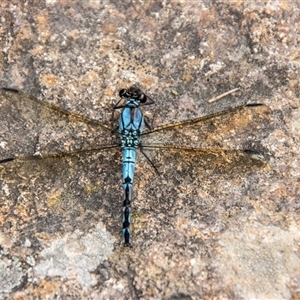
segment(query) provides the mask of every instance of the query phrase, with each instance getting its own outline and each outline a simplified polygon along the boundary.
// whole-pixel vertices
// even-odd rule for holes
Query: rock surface
[[[92,125],[54,111],[22,94],[0,92],[0,158],[37,155],[31,160],[10,162],[0,165],[0,245],[0,299],[34,299],[90,299],[300,299],[299,219],[300,157],[299,153],[300,129],[299,79],[300,61],[300,6],[298,1],[143,1],[70,1],[62,0],[28,1],[2,0],[0,4],[0,45],[0,86],[14,88],[64,110],[96,120]],[[192,125],[144,136],[144,144],[173,142],[177,145],[214,149],[222,148],[228,151],[181,151],[175,149],[145,150],[162,175],[157,176],[143,155],[139,153],[136,168],[132,222],[133,248],[122,247],[120,234],[122,198],[121,177],[121,152],[116,148],[58,157],[46,157],[50,154],[98,147],[116,142],[118,137],[105,128],[111,124],[112,105],[118,101],[118,90],[138,84],[156,103],[143,109],[144,114],[156,126],[212,114],[249,103],[259,103],[264,105],[249,107]],[[235,88],[239,90],[212,103],[208,100]],[[242,149],[251,149],[253,154],[243,153]]]

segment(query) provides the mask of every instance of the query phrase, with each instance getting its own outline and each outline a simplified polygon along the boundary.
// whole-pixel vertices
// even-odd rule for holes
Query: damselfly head
[[[138,88],[134,86],[133,86],[128,89],[121,89],[119,92],[120,97],[123,98],[129,98],[137,100],[141,102],[141,103],[145,103],[147,100],[147,96]]]

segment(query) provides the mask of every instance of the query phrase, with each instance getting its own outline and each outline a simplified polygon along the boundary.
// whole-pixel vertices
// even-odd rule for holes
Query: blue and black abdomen
[[[132,188],[134,176],[136,156],[136,149],[139,145],[141,141],[141,134],[143,129],[144,123],[144,118],[135,100],[130,99],[126,102],[126,106],[123,110],[120,116],[119,125],[119,129],[121,141],[121,146],[123,154],[122,165],[122,184],[124,192],[123,209],[122,217],[123,225],[122,233],[123,235],[123,242],[126,246],[131,244],[130,221],[131,209],[130,207],[132,199]]]

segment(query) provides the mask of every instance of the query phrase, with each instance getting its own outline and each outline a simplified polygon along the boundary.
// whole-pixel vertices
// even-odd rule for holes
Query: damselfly
[[[219,143],[218,139],[208,139],[213,131],[217,131],[216,124],[233,123],[231,135],[238,139],[245,134],[245,128],[250,128],[250,132],[261,127],[271,112],[269,108],[261,104],[247,104],[206,116],[200,117],[152,128],[141,112],[140,107],[146,105],[155,104],[153,100],[138,88],[133,86],[128,89],[122,89],[119,93],[121,100],[112,108],[115,110],[122,109],[119,119],[119,141],[114,139],[116,129],[101,122],[60,108],[13,89],[1,89],[1,109],[3,126],[1,132],[1,163],[3,167],[1,174],[2,184],[2,203],[12,200],[21,203],[26,197],[26,186],[19,187],[17,181],[13,187],[11,172],[17,172],[18,168],[8,172],[6,166],[19,162],[26,163],[34,162],[36,169],[39,161],[51,161],[44,170],[42,176],[47,177],[47,172],[62,172],[56,176],[58,181],[65,172],[65,165],[53,164],[53,159],[58,161],[64,157],[77,157],[81,154],[91,152],[104,151],[108,149],[121,148],[123,153],[122,181],[123,191],[123,211],[122,215],[123,225],[123,243],[127,246],[131,245],[131,238],[130,227],[132,192],[136,158],[136,149],[140,149],[156,173],[163,173],[167,163],[159,162],[160,154],[164,152],[171,159],[181,152],[196,165],[201,165],[205,168],[217,168],[222,171],[223,165],[229,164],[234,168],[238,167],[245,172],[251,165],[264,166],[261,155],[252,146],[253,138],[244,143],[243,148],[237,150],[231,149],[218,149]],[[78,194],[87,195],[95,189],[96,184],[89,188],[88,184],[81,184],[87,191],[83,192],[73,185],[79,175],[71,172],[72,179],[62,180],[62,189],[69,190],[71,195],[76,190]],[[58,199],[60,199],[59,209],[69,209],[61,202],[72,203],[69,198],[65,191],[58,190],[52,193],[47,203],[56,207]],[[76,145],[64,138],[64,130],[71,136],[76,135],[80,137],[80,145]],[[101,174],[98,183],[104,194],[106,177]],[[145,149],[161,151],[154,157],[145,153]],[[30,177],[30,167],[25,174],[15,174],[16,177]],[[59,136],[51,137],[53,127]],[[37,191],[36,197],[42,197],[44,191]],[[75,129],[74,123],[81,123],[80,129]],[[74,164],[69,163],[68,168],[77,169]],[[94,147],[95,141],[95,135],[99,140]],[[64,145],[59,144],[60,138],[64,141]],[[11,126],[10,122],[15,122],[16,126]],[[24,129],[28,131],[28,135],[24,135]],[[148,129],[143,131],[144,123]],[[51,183],[46,188],[51,190]],[[102,207],[100,202],[96,208]],[[11,213],[7,212],[8,220]],[[111,169],[116,169],[110,164]],[[250,124],[254,125],[251,130]],[[126,102],[120,104],[122,100]]]

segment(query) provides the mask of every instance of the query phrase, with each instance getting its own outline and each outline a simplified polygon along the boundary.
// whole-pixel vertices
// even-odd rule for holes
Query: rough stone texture
[[[0,165],[0,222],[1,226],[0,297],[4,299],[40,298],[77,299],[300,299],[299,229],[300,159],[299,153],[300,107],[299,101],[300,33],[299,1],[113,1],[70,1],[60,0],[30,1],[2,0],[0,4],[0,86],[16,88],[51,104],[110,126],[112,104],[117,102],[118,89],[137,84],[157,102],[143,112],[156,126],[206,115],[249,103],[261,103],[265,105],[245,109],[194,125],[145,136],[144,143],[172,142],[176,144],[229,149],[222,152],[199,152],[167,150],[146,151],[161,173],[158,177],[142,155],[138,154],[135,182],[132,224],[133,248],[124,248],[120,244],[122,194],[121,183],[121,152],[117,149],[84,152],[80,155],[52,157]],[[89,148],[114,143],[118,137],[96,123],[88,124],[49,109],[24,95],[0,92],[0,159],[17,155],[50,154]],[[237,92],[210,104],[206,101],[234,88],[240,88]],[[263,157],[247,156],[231,149],[250,149],[258,151]]]

